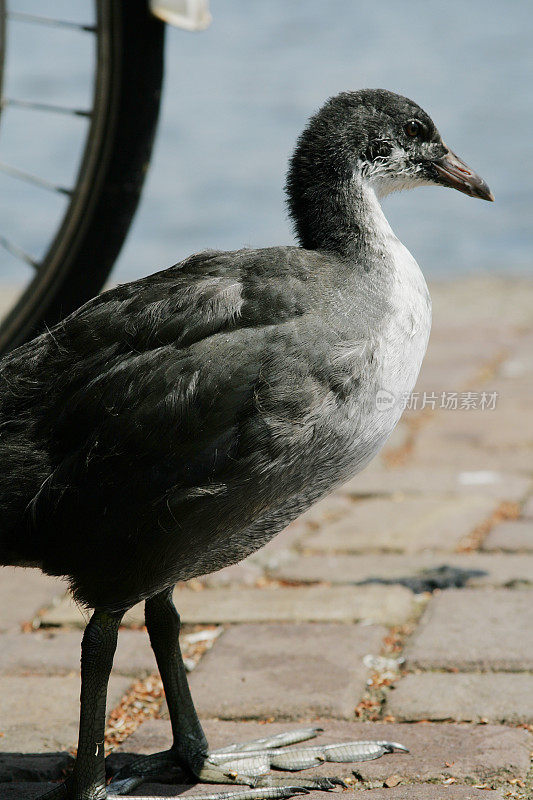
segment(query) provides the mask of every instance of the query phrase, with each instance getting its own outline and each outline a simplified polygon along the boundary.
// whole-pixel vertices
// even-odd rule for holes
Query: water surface
[[[484,272],[519,274],[531,272],[533,200],[533,5],[519,0],[411,0],[364,3],[351,0],[263,0],[211,0],[214,21],[209,31],[198,34],[168,29],[164,99],[159,134],[141,206],[112,278],[121,281],[147,274],[201,249],[284,244],[294,241],[284,204],[283,187],[287,159],[308,116],[329,96],[345,89],[384,87],[412,97],[431,114],[447,143],[488,181],[498,201],[492,204],[472,199],[451,190],[429,187],[387,198],[384,209],[392,225],[430,278]],[[19,59],[8,75],[9,89],[26,96],[87,103],[87,44],[83,37],[67,46],[66,37],[49,40],[34,32],[28,44],[12,42],[11,53]],[[12,111],[0,130],[0,159],[20,164],[27,158],[42,175],[69,183],[78,153],[66,140],[84,120],[69,120],[65,133],[43,151],[47,128],[46,115],[36,125],[26,113]],[[15,231],[20,242],[32,252],[41,253],[52,216],[61,213],[62,197],[44,197],[6,180],[0,183],[0,218],[3,230]],[[57,0],[68,15],[88,16],[91,4],[82,0]],[[15,259],[0,261],[0,280],[14,282],[23,274]],[[30,11],[38,0],[19,0]],[[44,53],[53,41],[53,58]]]

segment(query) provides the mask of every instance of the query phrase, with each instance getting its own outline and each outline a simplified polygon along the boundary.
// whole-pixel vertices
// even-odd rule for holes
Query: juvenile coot
[[[430,331],[430,297],[417,263],[390,230],[378,199],[395,190],[426,184],[446,185],[482,199],[493,200],[487,185],[445,146],[430,117],[415,102],[383,90],[366,90],[336,95],[313,117],[297,143],[287,178],[288,205],[301,246],[200,253],[169,269],[101,294],[50,330],[0,361],[0,560],[1,564],[39,567],[47,574],[67,577],[76,600],[95,610],[83,636],[81,714],[77,762],[70,778],[48,796],[73,800],[99,800],[106,797],[103,747],[106,689],[123,612],[146,599],[146,623],[165,688],[174,738],[172,751],[143,759],[113,781],[109,792],[123,793],[171,763],[182,765],[203,781],[249,784],[251,796],[282,796],[309,788],[329,788],[329,779],[277,779],[265,774],[270,764],[294,769],[318,762],[316,748],[272,755],[271,749],[315,735],[312,729],[269,739],[224,754],[210,754],[192,703],[178,644],[179,618],[171,599],[173,584],[235,563],[263,545],[315,501],[364,467],[383,445],[401,415],[401,402],[378,403],[380,391],[397,398],[413,389]],[[401,747],[386,743],[341,745],[318,758],[342,761],[376,756]],[[244,751],[249,761],[234,761]]]

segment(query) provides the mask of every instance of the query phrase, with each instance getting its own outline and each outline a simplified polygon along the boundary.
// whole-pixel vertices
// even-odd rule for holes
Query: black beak
[[[433,166],[438,175],[440,184],[449,186],[471,196],[489,201],[494,201],[494,197],[488,186],[479,175],[478,175],[457,156],[452,151],[448,151],[445,156],[440,159],[433,162]]]

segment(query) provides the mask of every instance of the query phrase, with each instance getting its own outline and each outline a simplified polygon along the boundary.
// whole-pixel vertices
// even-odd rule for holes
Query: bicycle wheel
[[[46,192],[60,198],[65,205],[50,226],[49,237],[40,256],[33,255],[12,238],[0,225],[0,245],[6,257],[30,274],[0,322],[0,352],[16,346],[69,313],[98,292],[102,286],[121,248],[137,206],[150,157],[159,110],[163,70],[164,24],[149,13],[146,0],[93,0],[94,19],[89,23],[55,19],[6,9],[4,0],[0,0],[0,42],[8,32],[7,50],[9,67],[9,27],[13,25],[80,33],[93,38],[92,107],[87,109],[2,95],[2,112],[18,109],[33,115],[34,127],[28,126],[34,141],[39,139],[39,125],[46,114],[85,120],[86,125],[73,185],[67,188],[28,170],[0,162],[0,173],[16,184],[30,186],[41,192],[46,204]],[[39,222],[38,207],[32,199],[33,217]],[[56,51],[59,60],[66,47],[57,43]],[[3,45],[0,72],[2,78],[6,49]],[[64,68],[57,85],[66,78]],[[44,88],[50,92],[50,78]],[[17,130],[26,131],[20,122]]]

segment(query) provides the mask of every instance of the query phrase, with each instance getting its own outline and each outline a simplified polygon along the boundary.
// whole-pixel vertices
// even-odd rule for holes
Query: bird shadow
[[[32,753],[0,752],[0,799],[5,800],[36,800],[68,776],[76,760],[67,752]],[[153,795],[159,797],[176,797],[191,789],[195,785],[181,770],[166,774],[158,775],[156,779],[140,786],[130,794],[146,795],[147,790]],[[139,753],[112,753],[106,760],[106,774],[111,777],[124,767],[139,758]]]
[[[437,567],[422,570],[415,575],[393,578],[372,577],[353,583],[357,585],[379,584],[384,585],[402,585],[416,593],[432,592],[450,588],[464,588],[472,578],[479,578],[487,575],[487,571],[475,569],[464,569],[450,565],[444,564]]]

